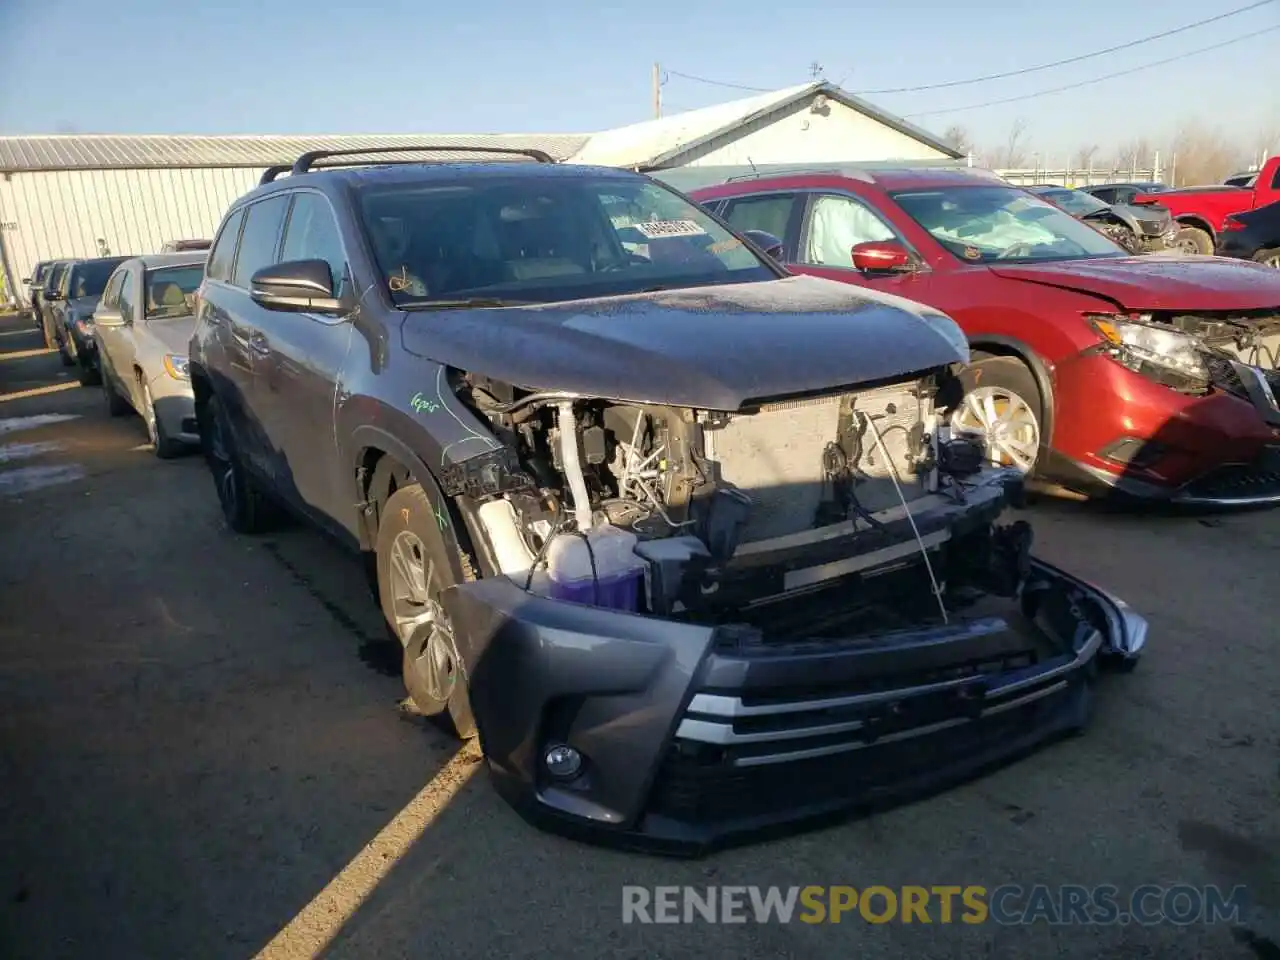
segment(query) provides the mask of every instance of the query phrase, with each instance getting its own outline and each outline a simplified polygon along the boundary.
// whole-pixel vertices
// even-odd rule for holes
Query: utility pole
[[[809,70],[811,77],[811,79],[816,80],[820,77],[823,72],[823,67],[816,61],[812,61]]]
[[[662,114],[661,95],[661,76],[660,63],[654,62],[652,70],[652,94],[654,117],[656,119],[661,118]]]

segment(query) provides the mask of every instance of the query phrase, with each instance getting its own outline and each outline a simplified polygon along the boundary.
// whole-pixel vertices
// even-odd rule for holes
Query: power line
[[[954,87],[1019,76],[1061,66],[1085,61],[1175,35],[1275,3],[1277,0],[1256,0],[1250,4],[1212,17],[1118,45],[1065,59],[1007,72],[960,80],[916,86],[855,91],[859,96],[916,92]],[[675,70],[667,70],[666,74],[691,81],[724,88],[760,93],[773,92],[773,88],[764,88],[698,76]]]
[[[1199,21],[1121,44],[1089,53],[1021,69],[967,79],[915,86],[857,91],[858,95],[874,95],[916,92],[961,86],[1014,77],[1080,62],[1138,46],[1178,34],[1272,4],[1276,0],[1258,0],[1251,4]]]
[[[1182,53],[1175,56],[1151,62],[1127,69],[1061,86],[1027,94],[958,107],[927,111],[906,115],[903,119],[911,119],[979,109],[987,107],[1022,101],[1067,91],[1136,73],[1183,60],[1188,57],[1227,47],[1280,29],[1279,24],[1215,44]]]
[[[769,88],[762,88],[715,80],[689,74],[674,70],[667,70],[667,74],[688,80],[716,86],[753,92],[774,92]]]

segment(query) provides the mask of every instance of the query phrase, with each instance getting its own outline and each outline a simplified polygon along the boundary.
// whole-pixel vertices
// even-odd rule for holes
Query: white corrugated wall
[[[156,253],[165,241],[186,238],[211,238],[228,206],[255,186],[264,168],[200,168],[16,172],[0,176],[0,227],[3,231],[4,266],[16,287],[36,262],[63,257],[91,257],[100,255],[99,239],[104,241],[111,255]],[[25,299],[25,290],[18,289],[17,295]]]

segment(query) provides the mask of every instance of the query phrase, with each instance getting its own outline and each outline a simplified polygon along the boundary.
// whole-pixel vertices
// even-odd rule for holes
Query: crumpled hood
[[[995,275],[1008,279],[1042,284],[1104,297],[1129,310],[1173,310],[1204,311],[1280,309],[1280,272],[1255,263],[1220,258],[1181,254],[1034,263],[990,264],[989,269]]]
[[[187,355],[190,341],[195,331],[195,319],[192,315],[167,319],[154,319],[147,322],[147,330],[164,348],[167,353],[183,356]]]
[[[731,284],[523,307],[408,313],[401,332],[407,352],[523,387],[572,392],[600,398],[734,411],[750,400],[826,390],[897,376],[967,359],[958,347],[923,317],[949,320],[925,305],[819,278],[797,276],[755,283]]]

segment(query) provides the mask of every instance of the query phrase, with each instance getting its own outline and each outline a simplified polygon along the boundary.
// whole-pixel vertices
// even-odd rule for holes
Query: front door
[[[337,533],[350,528],[351,500],[349,483],[345,483],[334,430],[336,394],[341,370],[353,337],[354,326],[347,318],[295,312],[261,310],[258,316],[260,332],[269,352],[255,367],[254,395],[262,422],[273,443],[270,466],[278,488],[286,491],[300,508]],[[318,191],[302,190],[293,193],[281,248],[280,261],[323,260],[329,264],[336,297],[345,298],[350,286],[347,261],[336,218],[328,199]]]

